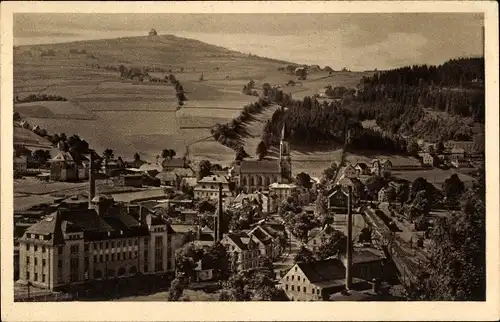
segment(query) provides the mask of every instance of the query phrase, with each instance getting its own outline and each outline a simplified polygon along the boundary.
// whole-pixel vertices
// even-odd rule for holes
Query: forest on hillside
[[[313,97],[306,97],[302,100],[288,100],[286,113],[282,110],[277,110],[265,126],[262,139],[268,146],[277,144],[282,126],[286,124],[291,142],[297,145],[326,144],[336,143],[341,144],[348,143],[350,148],[366,148],[379,149],[389,152],[406,152],[407,143],[404,137],[420,138],[435,142],[449,140],[477,141],[476,152],[484,152],[484,89],[481,85],[484,80],[484,60],[477,58],[465,59],[451,60],[440,66],[413,66],[377,73],[372,77],[362,77],[356,96],[333,102],[319,101]],[[375,120],[379,130],[363,129],[361,122],[367,120]]]
[[[365,103],[386,102],[396,103],[411,107],[418,106],[454,115],[473,118],[477,122],[484,123],[485,103],[484,80],[484,58],[464,58],[463,59],[451,60],[439,66],[430,66],[424,65],[400,68],[375,74],[371,77],[363,77],[359,86],[356,101]]]

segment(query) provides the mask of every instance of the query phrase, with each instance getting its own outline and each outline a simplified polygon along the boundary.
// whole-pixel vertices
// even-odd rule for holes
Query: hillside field
[[[90,146],[100,152],[108,148],[114,149],[115,154],[129,160],[136,151],[146,160],[153,161],[162,149],[173,148],[182,156],[189,144],[190,157],[196,160],[204,159],[225,164],[234,160],[234,152],[209,138],[211,127],[217,123],[227,122],[237,115],[243,106],[258,98],[241,94],[242,87],[253,79],[258,90],[266,82],[272,85],[283,85],[297,77],[276,69],[288,63],[270,59],[247,55],[194,40],[165,35],[154,37],[140,37],[16,47],[14,51],[14,95],[23,98],[30,94],[42,93],[66,97],[68,102],[36,102],[15,104],[14,108],[27,121],[47,130],[49,134],[59,133],[76,134],[89,142]],[[287,86],[283,89],[297,99],[316,93],[326,85],[355,87],[363,76],[371,73],[339,72],[330,76],[325,72],[320,71],[309,73],[308,78],[295,86]],[[162,79],[171,72],[183,85],[188,99],[182,109],[176,111],[177,101],[173,87],[164,83],[135,82],[122,80],[118,72],[109,68],[121,66],[145,66],[151,68],[162,68],[165,72],[155,72],[150,74]],[[330,147],[321,152],[293,152],[294,172],[307,171],[318,174],[337,157],[336,147]],[[249,126],[252,137],[246,139],[246,151],[253,156],[264,124],[275,109],[270,107],[257,117],[258,121]],[[87,54],[69,54],[70,49],[85,50]],[[40,53],[53,49],[54,56],[44,56]],[[204,80],[200,82],[202,72]]]

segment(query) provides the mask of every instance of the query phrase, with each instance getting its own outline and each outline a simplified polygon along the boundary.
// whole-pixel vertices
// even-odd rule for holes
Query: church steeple
[[[291,180],[292,177],[291,164],[290,148],[288,140],[288,133],[286,127],[286,122],[282,128],[280,144],[280,163],[281,183],[285,183]]]

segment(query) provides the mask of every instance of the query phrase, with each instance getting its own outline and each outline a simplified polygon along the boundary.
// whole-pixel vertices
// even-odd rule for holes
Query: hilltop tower
[[[290,151],[290,145],[288,139],[288,133],[286,129],[286,124],[284,124],[282,130],[281,134],[280,147],[280,157],[279,161],[280,171],[280,182],[285,183],[289,182],[292,178],[291,158]]]

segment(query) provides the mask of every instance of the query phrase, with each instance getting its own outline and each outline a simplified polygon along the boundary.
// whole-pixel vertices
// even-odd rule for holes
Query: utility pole
[[[348,291],[352,283],[352,271],[351,273],[352,265],[352,251],[353,253],[352,244],[352,186],[348,185],[348,205],[347,222],[348,220],[347,227],[347,250],[346,281],[346,288]]]

